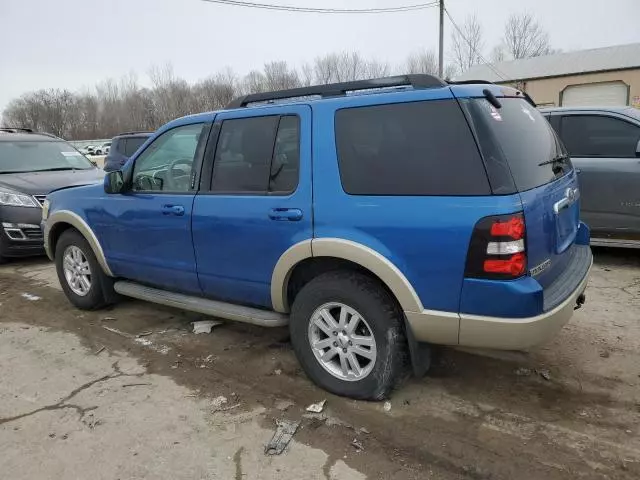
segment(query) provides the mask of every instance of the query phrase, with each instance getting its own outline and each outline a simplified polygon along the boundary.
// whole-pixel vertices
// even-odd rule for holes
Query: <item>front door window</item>
[[[204,124],[192,124],[174,128],[162,134],[138,156],[135,162],[133,175],[132,190],[138,192],[188,192],[191,188],[194,159],[197,157],[196,152],[203,148],[207,140],[203,138]]]

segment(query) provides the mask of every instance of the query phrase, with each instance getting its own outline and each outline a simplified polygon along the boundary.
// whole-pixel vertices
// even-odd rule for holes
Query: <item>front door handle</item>
[[[185,212],[184,206],[180,205],[174,205],[168,204],[162,206],[162,211],[163,215],[168,215],[183,216]]]
[[[302,210],[294,208],[274,208],[269,211],[269,218],[273,220],[280,221],[298,221],[303,218],[303,214]]]

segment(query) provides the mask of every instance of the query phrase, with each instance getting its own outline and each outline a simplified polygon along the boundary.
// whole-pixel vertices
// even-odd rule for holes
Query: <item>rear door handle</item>
[[[184,206],[180,205],[172,205],[168,204],[162,206],[162,211],[163,215],[168,215],[183,216],[185,212]]]
[[[294,208],[274,208],[269,211],[269,218],[273,220],[280,221],[298,221],[303,218],[303,214],[302,210]]]

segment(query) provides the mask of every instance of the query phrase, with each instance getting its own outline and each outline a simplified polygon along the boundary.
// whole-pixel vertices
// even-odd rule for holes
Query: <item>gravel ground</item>
[[[8,264],[0,269],[0,478],[33,480],[68,478],[119,479],[463,479],[546,479],[585,478],[640,479],[640,251],[595,250],[596,259],[585,305],[553,341],[529,353],[469,352],[446,348],[438,349],[431,373],[423,379],[408,378],[393,394],[388,412],[383,404],[348,400],[330,395],[309,383],[292,354],[286,329],[267,330],[231,322],[215,327],[211,334],[192,335],[189,323],[202,317],[139,302],[126,301],[108,311],[82,312],[71,307],[60,291],[52,265],[41,260]],[[279,456],[266,456],[263,450],[282,418],[301,423],[287,450]],[[306,405],[327,399],[323,415],[307,415]]]

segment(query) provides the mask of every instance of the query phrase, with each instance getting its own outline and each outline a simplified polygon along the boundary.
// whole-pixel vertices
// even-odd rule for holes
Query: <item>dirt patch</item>
[[[439,349],[432,371],[425,379],[407,379],[390,399],[391,409],[385,413],[382,403],[361,402],[332,396],[312,385],[301,370],[290,348],[287,329],[266,329],[230,323],[214,327],[212,334],[192,335],[189,323],[202,317],[134,301],[125,301],[109,311],[81,312],[71,307],[60,291],[33,283],[19,272],[0,273],[0,322],[16,321],[76,334],[84,345],[99,356],[122,350],[141,359],[148,372],[167,376],[203,397],[226,396],[239,412],[264,408],[260,422],[272,430],[276,418],[303,419],[302,427],[296,434],[296,440],[327,452],[329,467],[341,460],[372,478],[522,478],[523,472],[531,479],[592,478],[632,479],[640,477],[640,330],[636,289],[640,274],[638,258],[603,252],[597,259],[586,305],[552,343],[532,353],[501,360],[448,349]],[[327,398],[326,416],[303,418],[306,405]],[[42,298],[31,302],[20,295],[25,292]]]

